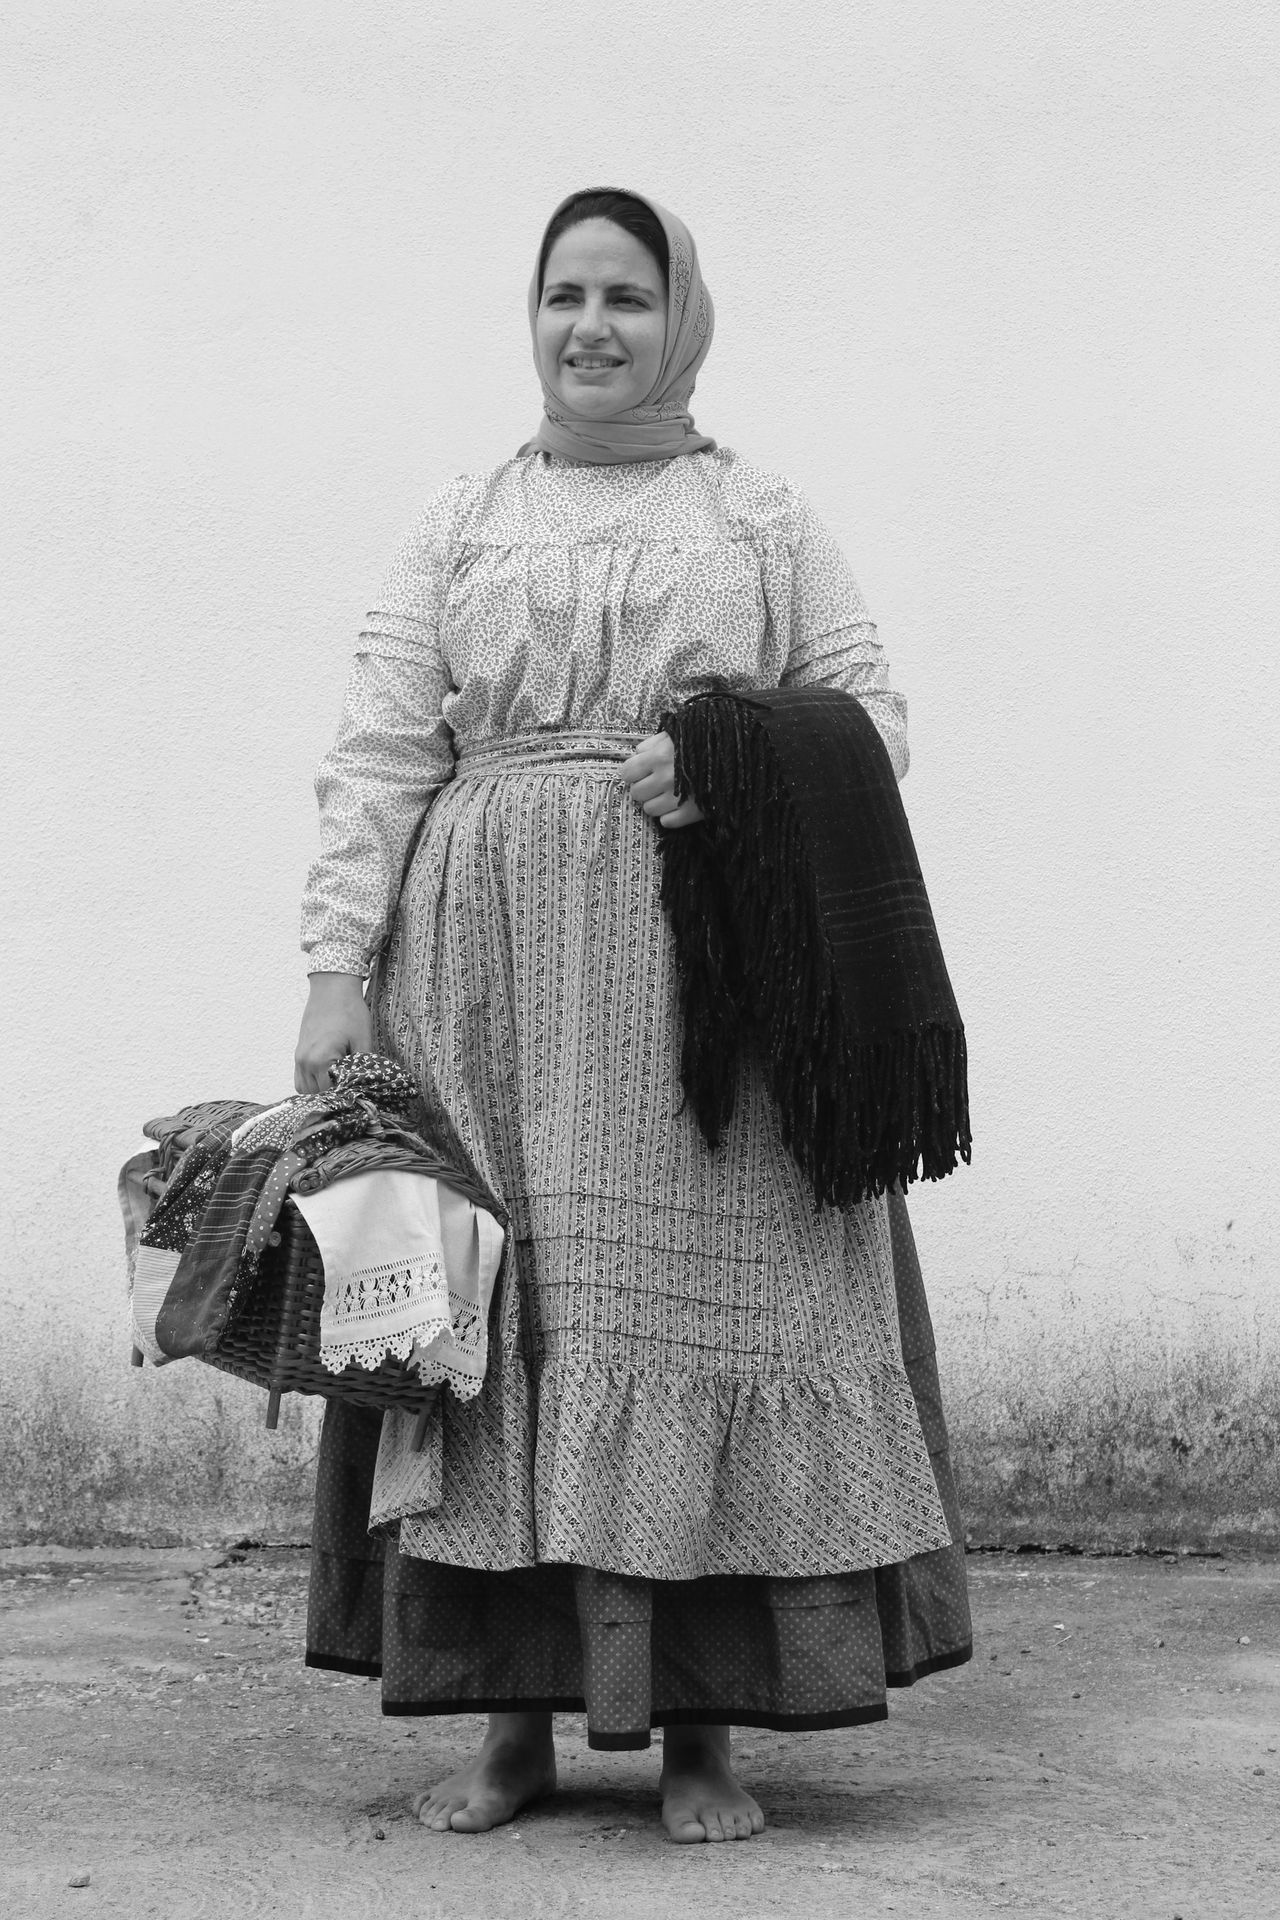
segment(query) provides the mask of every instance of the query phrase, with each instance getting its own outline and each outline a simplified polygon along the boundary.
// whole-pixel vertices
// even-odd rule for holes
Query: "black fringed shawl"
[[[844,1207],[920,1176],[937,1180],[970,1158],[965,1038],[889,755],[872,721],[855,697],[825,687],[732,693],[721,686],[662,718],[676,749],[677,791],[695,796],[707,818],[701,824],[661,832],[662,901],[672,926],[683,996],[682,1082],[708,1145],[716,1147],[731,1116],[740,1058],[749,1036],[762,1057],[788,1147],[821,1203]]]

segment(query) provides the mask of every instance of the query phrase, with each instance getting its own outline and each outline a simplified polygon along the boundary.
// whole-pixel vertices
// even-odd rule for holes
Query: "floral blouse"
[[[889,688],[886,662],[857,586],[833,539],[794,485],[721,449],[659,462],[590,466],[534,452],[447,484],[430,501],[391,565],[380,599],[358,640],[337,739],[317,772],[322,850],[309,875],[303,906],[303,945],[310,970],[365,974],[390,925],[411,840],[437,790],[451,778],[456,754],[491,738],[550,731],[651,734],[665,711],[704,688],[713,675],[741,688],[823,683],[859,697],[884,738],[899,779],[907,769],[905,700]]]

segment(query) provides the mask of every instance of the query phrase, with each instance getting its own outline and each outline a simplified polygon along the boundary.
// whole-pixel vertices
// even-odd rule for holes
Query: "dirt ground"
[[[0,1552],[0,1687],[6,1844],[0,1866],[0,1911],[17,1916],[336,1916],[412,1913],[416,1920],[583,1920],[895,1915],[966,1920],[1001,1908],[1020,1916],[1141,1916],[1141,1920],[1276,1920],[1280,1905],[1280,1562],[972,1555],[977,1648],[973,1665],[892,1696],[888,1725],[824,1734],[734,1733],[739,1770],[767,1811],[768,1830],[751,1842],[680,1848],[665,1842],[656,1818],[657,1755],[590,1752],[581,1720],[560,1720],[561,1792],[510,1827],[485,1836],[431,1835],[410,1818],[411,1791],[453,1768],[474,1737],[477,1721],[382,1719],[376,1682],[307,1672],[300,1663],[308,1553],[290,1548],[190,1551],[22,1548]]]

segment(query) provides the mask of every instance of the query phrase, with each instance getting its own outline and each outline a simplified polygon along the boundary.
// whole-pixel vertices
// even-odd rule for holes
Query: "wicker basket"
[[[389,1357],[374,1371],[351,1364],[337,1374],[322,1365],[319,1358],[321,1305],[324,1291],[324,1272],[319,1250],[298,1208],[286,1204],[261,1260],[255,1284],[237,1304],[208,1364],[268,1389],[267,1428],[276,1428],[281,1393],[298,1392],[345,1399],[355,1405],[408,1412],[418,1416],[412,1445],[420,1449],[439,1388],[427,1387],[404,1362]]]
[[[337,1374],[322,1366],[319,1357],[321,1307],[324,1293],[324,1263],[300,1209],[286,1203],[260,1262],[255,1282],[237,1300],[213,1354],[204,1356],[205,1362],[268,1390],[267,1428],[277,1427],[280,1397],[286,1391],[344,1399],[356,1405],[417,1415],[411,1446],[420,1451],[441,1389],[427,1386],[404,1362],[389,1357],[374,1371],[351,1364]],[[510,1221],[500,1204],[461,1157],[418,1142],[420,1170],[444,1181],[495,1218],[507,1234]],[[143,1366],[144,1356],[135,1343],[132,1356],[134,1366]],[[164,1191],[162,1184],[152,1191],[155,1199]]]

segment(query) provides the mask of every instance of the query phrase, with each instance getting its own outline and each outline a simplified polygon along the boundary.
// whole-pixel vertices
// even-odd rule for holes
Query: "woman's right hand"
[[[350,1053],[372,1051],[372,1022],[359,975],[339,973],[315,973],[310,976],[310,993],[302,1020],[295,1056],[295,1089],[300,1093],[327,1092],[331,1085],[329,1069],[333,1062]]]

